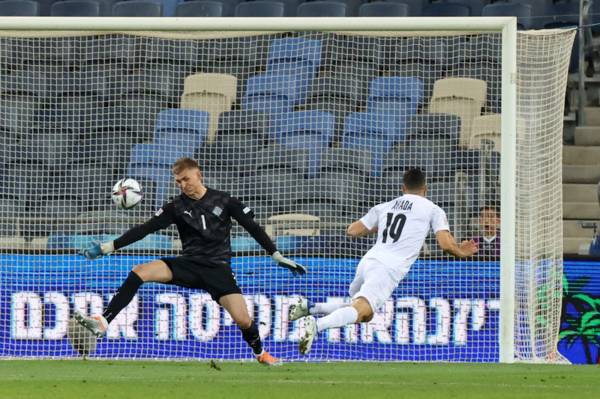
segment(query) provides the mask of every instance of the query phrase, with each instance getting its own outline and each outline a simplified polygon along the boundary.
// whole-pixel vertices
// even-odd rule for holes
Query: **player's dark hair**
[[[403,178],[403,184],[408,191],[418,190],[422,188],[426,185],[426,181],[425,174],[420,169],[416,168],[410,168],[404,173]]]
[[[185,157],[176,160],[173,165],[172,169],[175,174],[181,173],[183,170],[190,169],[200,169],[199,165],[197,161],[191,158]]]

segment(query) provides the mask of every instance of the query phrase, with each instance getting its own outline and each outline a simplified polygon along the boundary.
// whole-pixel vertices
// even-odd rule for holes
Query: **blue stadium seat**
[[[203,0],[198,1],[189,1],[178,4],[176,10],[176,17],[219,17],[223,16],[223,3],[217,1]]]
[[[113,5],[113,15],[120,17],[158,17],[162,16],[162,5],[155,2],[143,0],[129,0],[127,1],[122,1],[118,2]]]
[[[309,176],[315,176],[318,172],[320,167],[319,164],[322,152],[328,147],[334,135],[335,121],[335,116],[330,113],[318,111],[298,111],[279,115],[273,119],[270,129],[271,134],[280,144],[294,148],[307,150],[309,155],[309,168],[308,172]]]
[[[354,17],[358,16],[360,6],[365,2],[367,1],[365,0],[324,0],[327,1],[338,2],[345,5],[346,7],[346,16],[350,17]],[[307,1],[314,1],[312,0],[304,0]]]
[[[467,5],[459,3],[432,3],[424,8],[423,12],[423,16],[438,17],[449,17],[470,16],[470,7]]]
[[[331,1],[313,1],[300,4],[297,9],[297,17],[346,17],[346,5],[342,3]]]
[[[532,28],[537,29],[542,29],[548,20],[548,16],[550,13],[550,7],[552,3],[546,0],[511,0],[508,4],[525,4],[531,6]]]
[[[428,4],[428,2],[424,0],[383,0],[386,2],[391,3],[395,3],[406,4],[408,7],[408,16],[422,16],[424,6]]]
[[[169,17],[174,17],[176,13],[176,9],[178,4],[184,0],[151,0],[156,2],[161,5],[162,11],[162,16]]]
[[[303,100],[308,89],[309,83],[308,79],[290,79],[290,76],[285,74],[280,75],[265,74],[254,76],[248,79],[246,92],[242,100],[242,106],[244,110],[267,113],[283,113],[292,111],[294,104]]]
[[[420,79],[413,77],[402,77],[394,76],[392,77],[383,77],[377,78],[371,81],[369,91],[368,105],[367,108],[369,112],[379,113],[380,112],[392,112],[402,118],[416,113],[419,105],[423,99],[423,83]]]
[[[40,15],[39,6],[38,1],[24,0],[5,0],[0,2],[0,16],[36,16]]]
[[[270,1],[256,0],[258,1],[244,2],[237,5],[235,9],[235,16],[240,17],[283,17],[285,12],[285,7],[284,3],[275,1]]]
[[[483,7],[481,16],[517,16],[517,24],[519,29],[531,29],[534,25],[531,17],[532,15],[532,7],[528,4],[502,3],[498,2],[498,3],[489,4]]]
[[[341,147],[347,149],[361,150],[370,152],[372,157],[372,166],[371,171],[374,176],[380,175],[381,171],[383,157],[391,148],[395,142],[403,139],[405,132],[395,128],[386,117],[370,113],[351,113],[346,118],[344,125]]]
[[[267,62],[267,72],[278,75],[283,74],[293,75],[296,79],[300,78],[302,80],[314,78],[321,63],[321,42],[318,40],[312,40],[301,38],[286,38],[273,40],[269,50]]]
[[[375,2],[362,4],[359,9],[359,16],[366,17],[384,17],[388,16],[390,17],[394,16],[401,17],[409,15],[409,7],[407,4],[397,3],[393,3],[382,1],[377,1]]]
[[[301,3],[301,0],[277,0],[284,4],[284,16],[289,17],[295,17],[298,5]]]
[[[94,17],[100,15],[100,5],[97,1],[89,0],[66,0],[64,1],[59,1],[52,4],[50,12],[51,16],[74,17]]]
[[[490,0],[444,0],[445,2],[452,3],[456,3],[467,6],[469,7],[471,16],[480,16],[482,12],[482,8],[487,4],[491,2]]]
[[[162,144],[196,150],[201,146],[208,133],[209,113],[205,111],[188,110],[178,109],[170,109],[161,111],[158,115],[154,135],[154,142],[158,144]]]

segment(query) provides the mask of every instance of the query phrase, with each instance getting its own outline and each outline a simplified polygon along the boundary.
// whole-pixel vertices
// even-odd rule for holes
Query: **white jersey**
[[[417,258],[430,229],[435,233],[442,230],[449,230],[449,225],[445,212],[438,206],[425,197],[412,194],[406,194],[391,201],[375,206],[360,220],[369,231],[377,226],[378,230],[376,243],[364,256],[365,260],[373,260],[394,270],[400,275],[404,275]]]

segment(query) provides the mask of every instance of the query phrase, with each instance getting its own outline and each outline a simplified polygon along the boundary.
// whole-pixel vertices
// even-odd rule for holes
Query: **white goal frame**
[[[501,144],[502,148],[501,165],[501,244],[499,358],[501,363],[511,363],[515,361],[514,339],[515,293],[516,168],[517,98],[516,70],[517,66],[517,17],[452,17],[398,18],[394,17],[372,18],[122,18],[114,17],[92,18],[78,17],[74,18],[52,17],[5,17],[0,20],[0,35],[5,31],[45,31],[125,32],[129,31],[164,32],[204,31],[219,32],[227,31],[248,32],[302,31],[371,32],[393,32],[420,31],[468,33],[479,32],[496,32],[502,34],[501,97]]]

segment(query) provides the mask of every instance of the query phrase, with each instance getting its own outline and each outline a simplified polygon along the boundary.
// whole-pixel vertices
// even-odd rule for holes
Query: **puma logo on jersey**
[[[185,211],[182,213],[186,214],[190,217],[192,217],[192,212],[191,210],[189,211]]]

